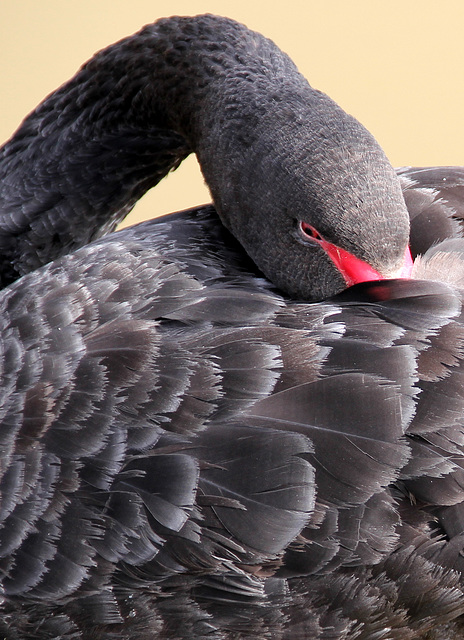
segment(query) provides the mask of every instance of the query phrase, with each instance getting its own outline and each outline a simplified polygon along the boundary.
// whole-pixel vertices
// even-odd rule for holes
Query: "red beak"
[[[343,276],[347,285],[350,286],[362,282],[385,279],[385,275],[384,277],[367,263],[345,250],[331,243],[322,239],[318,241]],[[413,264],[411,253],[408,246],[405,252],[403,264],[398,273],[390,277],[410,278]]]

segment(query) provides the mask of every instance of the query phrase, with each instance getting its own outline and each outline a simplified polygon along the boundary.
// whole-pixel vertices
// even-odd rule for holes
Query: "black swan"
[[[51,95],[27,118],[0,154],[1,366],[0,560],[2,593],[0,636],[4,638],[121,639],[361,639],[458,638],[462,635],[464,522],[463,387],[464,330],[461,295],[464,168],[402,169],[396,175],[370,133],[323,94],[311,88],[276,45],[232,20],[210,16],[163,19],[96,55],[71,81]],[[197,154],[215,204],[145,223],[105,237],[142,194],[193,151]],[[409,205],[412,254],[425,253],[413,268],[423,280],[389,279],[409,272]]]

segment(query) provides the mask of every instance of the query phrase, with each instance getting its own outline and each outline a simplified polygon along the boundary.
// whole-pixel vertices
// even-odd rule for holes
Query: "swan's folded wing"
[[[463,233],[464,207],[464,167],[458,166],[445,166],[441,167],[403,167],[396,170],[400,179],[406,204],[410,215],[411,223],[411,249],[414,256],[425,253],[431,246],[447,238],[462,237]]]

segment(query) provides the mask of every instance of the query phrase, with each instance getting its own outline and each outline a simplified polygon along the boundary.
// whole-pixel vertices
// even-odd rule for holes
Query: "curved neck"
[[[275,47],[262,37],[229,20],[208,16],[194,18],[172,18],[162,20],[100,52],[82,68],[74,78],[47,98],[24,122],[0,153],[0,265],[3,285],[19,276],[112,230],[129,211],[140,197],[180,163],[190,152],[198,150],[198,141],[214,152],[217,125],[221,126],[236,111],[244,108],[236,102],[236,85],[241,73],[244,84],[264,69],[255,47],[274,51]]]
[[[311,88],[287,56],[266,38],[229,19],[209,15],[190,18],[165,18],[95,55],[73,79],[46,99],[26,120],[0,154],[0,265],[3,284],[112,230],[142,195],[194,150],[197,155],[220,218],[270,280],[289,293],[311,298],[312,276],[319,267],[309,264],[306,248],[292,245],[296,219],[307,219],[336,245],[356,254],[381,273],[392,269],[402,258],[408,235],[407,216],[397,178],[377,143],[363,127],[325,95]],[[305,285],[300,285],[301,271],[281,267],[291,251],[297,266],[306,260]],[[401,214],[392,231],[391,216]],[[377,251],[379,234],[384,240]],[[270,247],[277,258],[269,259]]]

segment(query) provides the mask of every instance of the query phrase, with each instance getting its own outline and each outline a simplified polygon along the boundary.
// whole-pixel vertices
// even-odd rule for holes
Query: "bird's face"
[[[228,110],[229,119],[210,118],[196,150],[220,218],[269,280],[288,295],[306,300],[321,300],[337,293],[352,284],[362,281],[396,276],[402,270],[409,236],[409,218],[398,178],[382,150],[371,134],[357,121],[342,110],[327,96],[313,89],[298,76],[294,81],[281,80],[279,85],[265,85],[259,98],[245,86],[240,86],[240,109]]]
[[[345,184],[330,179],[331,167],[324,172],[309,166],[306,172],[300,170],[297,174],[273,169],[274,160],[267,162],[260,160],[259,177],[251,171],[234,190],[231,198],[218,197],[215,201],[222,220],[238,239],[252,259],[270,281],[288,295],[300,299],[317,301],[327,298],[356,283],[385,278],[406,277],[412,266],[408,246],[409,225],[408,215],[396,175],[389,165],[352,177],[347,166]]]

